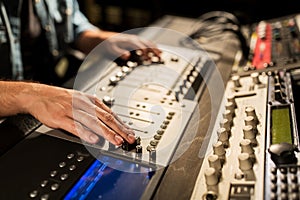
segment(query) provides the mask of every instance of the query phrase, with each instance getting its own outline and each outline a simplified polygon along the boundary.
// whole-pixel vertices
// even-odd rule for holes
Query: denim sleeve
[[[72,21],[74,29],[74,34],[75,40],[80,34],[81,33],[86,30],[98,30],[99,28],[89,22],[85,15],[80,11],[79,6],[77,0],[74,0],[73,3],[73,10]]]

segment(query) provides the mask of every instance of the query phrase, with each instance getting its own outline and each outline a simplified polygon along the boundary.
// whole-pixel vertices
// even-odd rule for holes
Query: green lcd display
[[[285,142],[292,144],[293,142],[291,126],[290,112],[290,108],[288,107],[274,107],[272,110],[272,115],[271,113],[272,121],[271,135],[272,137],[272,144],[276,144],[280,143]]]

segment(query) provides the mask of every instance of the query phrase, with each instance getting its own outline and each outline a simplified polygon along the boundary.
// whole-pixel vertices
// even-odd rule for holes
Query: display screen
[[[101,161],[97,160],[93,163],[80,179],[67,194],[64,199],[67,200],[78,200],[85,199],[83,200],[111,199],[136,200],[140,199],[146,188],[154,172],[149,170],[145,167],[138,164],[112,158],[107,156],[100,159]],[[122,165],[122,168],[127,167],[128,169],[132,169],[133,172],[125,171],[121,171],[117,169],[110,167],[110,164],[117,165]],[[138,168],[142,172],[137,172],[136,168]],[[148,170],[150,172],[145,172]]]
[[[282,107],[276,107],[272,108],[272,115],[271,113],[272,121],[272,129],[271,127],[272,134],[271,132],[272,140],[272,144],[278,144],[284,142],[286,142],[292,144],[293,142],[291,125],[290,112],[290,107],[286,106]]]

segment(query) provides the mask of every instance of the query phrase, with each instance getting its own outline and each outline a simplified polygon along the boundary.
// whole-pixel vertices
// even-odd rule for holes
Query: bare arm
[[[99,136],[103,137],[115,145],[121,145],[124,139],[131,143],[135,141],[134,132],[127,126],[101,101],[95,97],[78,91],[36,83],[0,81],[0,105],[0,116],[2,117],[21,113],[28,113],[36,117],[39,121],[52,128],[58,128],[63,129],[73,134],[90,143],[95,143],[99,141]]]
[[[117,57],[121,56],[125,60],[129,58],[130,54],[129,50],[135,50],[139,49],[143,50],[143,53],[146,54],[149,52],[151,52],[160,57],[161,52],[153,42],[143,39],[137,35],[121,33],[107,31],[99,30],[90,30],[82,33],[78,39],[77,38],[76,44],[77,48],[86,54],[87,54],[100,43],[104,41],[103,46],[107,53]]]

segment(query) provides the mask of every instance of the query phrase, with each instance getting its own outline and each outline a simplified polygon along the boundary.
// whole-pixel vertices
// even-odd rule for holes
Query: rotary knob
[[[209,186],[217,185],[219,181],[218,175],[216,169],[211,167],[210,167],[206,169],[205,169],[204,173],[206,181],[206,184]]]
[[[213,150],[215,155],[222,156],[224,156],[226,152],[222,142],[221,141],[217,141],[213,146]]]
[[[235,108],[237,107],[236,100],[235,99],[235,95],[231,94],[232,95],[228,95],[227,100],[227,102],[232,102]]]
[[[233,75],[235,76],[232,76],[232,80],[234,84],[235,87],[241,87],[240,78],[241,77],[237,75]]]
[[[254,107],[252,106],[247,106],[245,110],[247,116],[251,116],[255,118],[253,119],[256,121],[258,121],[256,112]]]
[[[254,84],[261,84],[260,80],[259,79],[259,73],[257,72],[253,72],[255,73],[251,73],[251,77]]]
[[[244,135],[244,139],[250,139],[250,140],[255,138],[256,136],[256,132],[253,127],[254,126],[249,125],[245,125],[247,126],[244,126],[243,131]]]
[[[228,148],[229,144],[229,136],[228,131],[224,128],[219,128],[217,131],[218,136],[218,140],[222,142],[225,148]]]
[[[222,167],[221,161],[217,155],[210,155],[208,158],[209,166],[212,168],[216,169],[216,171],[220,171]]]
[[[243,153],[253,154],[254,152],[254,150],[251,143],[251,140],[247,139],[243,139],[240,143],[241,151]]]
[[[242,153],[238,155],[239,164],[239,168],[243,171],[246,171],[252,169],[253,165],[253,162],[252,162],[249,154],[247,153]]]
[[[228,119],[222,119],[220,123],[220,127],[223,128],[224,128],[228,131],[230,131],[231,127],[231,123],[232,124]]]

